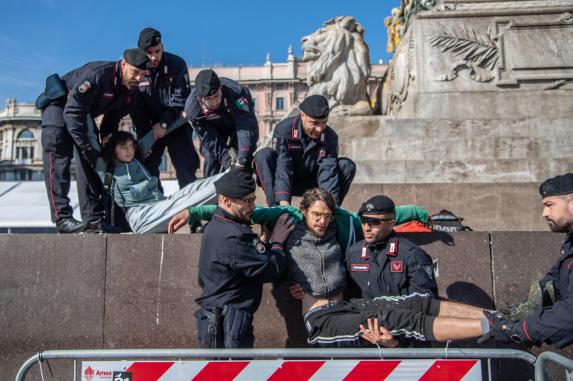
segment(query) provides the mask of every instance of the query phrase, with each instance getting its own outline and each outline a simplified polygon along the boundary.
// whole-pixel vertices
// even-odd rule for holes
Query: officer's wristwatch
[[[160,126],[161,128],[166,129],[167,127],[167,123],[163,122],[160,124]]]

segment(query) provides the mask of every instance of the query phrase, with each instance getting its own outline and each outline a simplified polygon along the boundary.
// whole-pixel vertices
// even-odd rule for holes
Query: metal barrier
[[[546,379],[545,375],[544,368],[546,362],[551,361],[556,363],[566,369],[566,379],[570,381],[573,377],[573,360],[556,353],[547,351],[548,352],[544,352],[538,356],[534,366],[535,370],[535,381],[545,381]]]
[[[491,358],[523,360],[531,364],[536,364],[536,356],[524,351],[508,349],[428,348],[404,349],[400,348],[386,349],[367,348],[345,349],[325,349],[309,348],[307,349],[165,349],[130,349],[122,350],[118,349],[98,350],[58,350],[41,352],[30,358],[22,365],[16,376],[15,381],[24,381],[28,372],[33,365],[48,360],[74,360],[74,376],[72,380],[76,380],[77,370],[76,360],[105,360],[138,359],[205,359],[310,359],[487,359],[488,367],[488,380],[491,380]]]

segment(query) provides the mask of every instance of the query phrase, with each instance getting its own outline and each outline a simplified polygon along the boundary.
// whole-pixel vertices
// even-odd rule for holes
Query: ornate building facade
[[[0,181],[19,181],[42,180],[41,120],[40,113],[31,103],[24,103],[18,104],[14,98],[7,100],[5,109],[0,112]]]

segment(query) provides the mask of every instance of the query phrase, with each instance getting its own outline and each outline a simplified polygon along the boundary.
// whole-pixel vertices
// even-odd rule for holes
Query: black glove
[[[499,313],[486,311],[484,313],[490,324],[490,330],[478,339],[476,343],[480,344],[490,339],[507,343],[511,342],[520,343],[525,343],[529,340],[524,340],[521,336],[520,332],[515,328],[519,321],[510,319]]]
[[[97,161],[97,160],[100,156],[99,152],[98,152],[91,147],[91,145],[87,144],[83,146],[82,146],[80,150],[81,155],[85,161],[86,160],[89,163],[91,167],[95,168]]]

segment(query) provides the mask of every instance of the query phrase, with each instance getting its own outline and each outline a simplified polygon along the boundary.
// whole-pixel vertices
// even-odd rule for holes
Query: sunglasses
[[[360,220],[362,224],[367,224],[370,226],[378,226],[387,221],[392,221],[395,219],[393,218],[385,218],[383,219],[375,218],[360,216]]]

